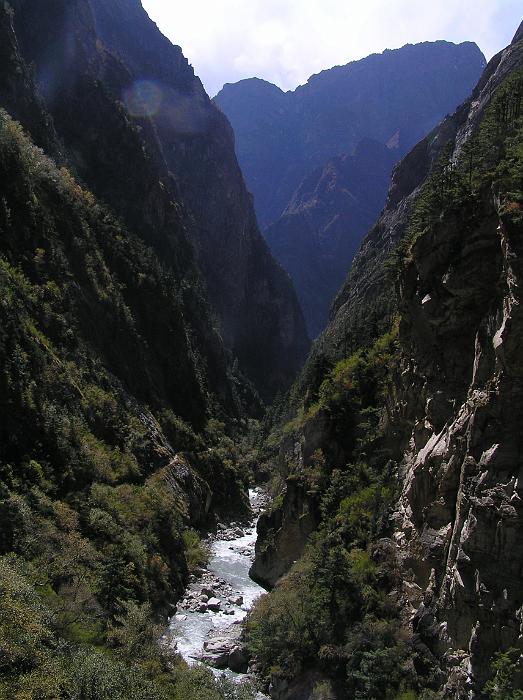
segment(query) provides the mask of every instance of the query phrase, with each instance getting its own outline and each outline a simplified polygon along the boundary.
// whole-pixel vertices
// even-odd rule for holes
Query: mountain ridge
[[[316,170],[302,182],[279,220],[266,229],[265,236],[274,254],[293,279],[304,313],[311,338],[317,337],[326,326],[331,304],[360,245],[362,232],[370,229],[382,207],[385,200],[392,168],[396,158],[388,147],[364,138],[358,145],[353,156],[339,156]]]
[[[306,318],[309,334],[314,338],[325,328],[330,304],[363,237],[385,205],[387,180],[394,164],[470,93],[485,64],[481,51],[471,41],[458,44],[441,41],[410,44],[327,70],[310,77],[306,84],[286,93],[257,79],[226,86],[214,100],[228,116],[235,130],[236,148],[248,185],[252,191],[259,219],[265,226],[264,235],[273,253],[293,280]],[[297,212],[295,205],[314,177],[323,180],[317,169],[332,173],[335,158],[357,159],[366,187],[358,186],[358,173],[354,171],[348,184],[338,187],[338,213],[332,194],[337,186],[332,180],[331,189],[323,188],[323,202],[318,189],[314,199]],[[384,153],[373,153],[372,142],[381,144]],[[347,193],[351,190],[357,195],[349,206]]]
[[[474,43],[466,42],[458,45],[442,41],[411,45],[378,54],[318,73],[293,91],[270,92],[285,109],[283,114],[270,114],[271,104],[266,106],[273,121],[265,123],[266,111],[263,101],[254,105],[256,110],[242,114],[241,103],[246,88],[259,87],[262,83],[249,84],[248,79],[235,84],[229,84],[213,99],[228,116],[235,130],[237,154],[249,188],[253,192],[258,218],[263,228],[279,216],[299,183],[312,169],[325,163],[330,157],[351,153],[363,136],[386,142],[400,129],[400,156],[411,147],[450,110],[462,101],[473,87],[485,65],[483,54]],[[436,110],[436,116],[420,109],[414,130],[408,121],[391,120],[382,126],[375,122],[376,106],[369,97],[368,85],[356,83],[361,74],[371,87],[375,95],[382,93],[392,111],[396,109],[394,92],[399,88],[407,94],[411,83],[424,74],[429,84],[433,79],[430,95],[425,92],[425,105],[434,100],[437,92],[446,91],[446,97]],[[460,62],[463,70],[462,85],[444,80],[449,73],[455,73]],[[352,112],[357,106],[356,98],[367,101],[362,114]],[[429,72],[438,65],[442,68],[437,78]],[[321,140],[321,132],[328,134],[324,144]],[[336,92],[327,93],[335,83]],[[283,171],[274,183],[274,174]],[[351,102],[350,90],[354,90],[355,96]],[[284,162],[293,157],[292,166]],[[309,134],[306,123],[312,125]],[[448,85],[453,85],[451,96]]]

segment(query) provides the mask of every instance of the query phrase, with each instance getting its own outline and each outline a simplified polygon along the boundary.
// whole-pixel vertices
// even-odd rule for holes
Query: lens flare
[[[124,92],[124,100],[128,113],[135,117],[153,117],[159,112],[162,102],[162,92],[159,86],[154,82],[143,80],[139,80],[134,83],[131,88]]]

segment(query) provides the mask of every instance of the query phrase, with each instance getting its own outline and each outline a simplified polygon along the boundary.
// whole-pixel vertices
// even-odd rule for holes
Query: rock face
[[[200,657],[201,661],[219,669],[224,669],[228,668],[234,672],[239,673],[246,673],[248,668],[249,656],[242,638],[242,626],[234,624],[227,628],[217,633],[208,640],[204,642],[204,651]]]
[[[523,75],[523,35],[519,29],[511,46],[491,60],[470,99],[411,151],[395,170],[385,210],[359,250],[347,281],[338,294],[327,330],[315,345],[296,393],[315,396],[327,368],[359,348],[366,347],[390,327],[393,314],[399,314],[398,363],[386,392],[383,429],[387,457],[398,463],[399,496],[391,516],[389,536],[375,545],[394,552],[404,584],[395,592],[406,631],[414,643],[426,645],[437,662],[442,696],[461,700],[484,697],[482,690],[491,673],[491,662],[496,652],[513,647],[522,650],[523,501],[522,466],[523,369],[521,355],[523,336],[521,183],[489,182],[471,197],[463,195],[455,206],[444,206],[431,225],[422,230],[409,248],[396,285],[388,270],[391,252],[406,233],[413,206],[441,154],[448,149],[451,164],[464,153],[478,130],[494,95],[516,94],[521,106],[520,86],[504,94],[504,79]],[[507,157],[521,170],[521,148],[509,143]],[[260,564],[272,542],[271,534],[259,543]],[[270,518],[283,524],[286,512],[285,503]],[[303,427],[295,451],[312,440]],[[333,450],[329,435],[323,436],[324,449]],[[290,534],[299,517],[285,527]],[[285,532],[278,532],[279,541],[285,541]]]
[[[308,539],[319,523],[319,516],[314,499],[308,497],[301,486],[289,482],[281,506],[260,516],[257,527],[258,537],[256,544],[255,559],[249,573],[252,579],[267,589],[273,588],[282,576],[301,555]]]
[[[193,250],[177,232],[184,229],[196,251],[196,262],[204,274],[207,289],[226,345],[239,360],[240,366],[266,398],[287,385],[302,362],[308,344],[303,319],[292,286],[283,270],[275,263],[258,230],[253,208],[235,157],[232,132],[223,114],[212,104],[179,48],[172,45],[149,19],[138,0],[78,0],[48,4],[42,0],[13,3],[15,28],[23,60],[34,65],[36,80],[48,112],[76,170],[96,194],[105,201],[172,266],[175,260],[180,274],[184,274]],[[19,117],[26,128],[32,127],[20,109]]]
[[[397,156],[394,150],[368,139],[363,139],[358,145],[353,156],[342,156],[335,158],[316,170],[303,181],[278,221],[268,227],[265,232],[266,239],[275,256],[289,273],[294,283],[306,320],[310,336],[315,338],[326,326],[332,301],[344,279],[364,235],[376,221],[385,201],[393,165]]]
[[[523,554],[519,542],[523,531],[522,436],[519,426],[523,412],[521,345],[523,337],[523,316],[521,312],[522,267],[521,220],[511,217],[496,192],[487,191],[471,225],[465,211],[445,218],[413,246],[412,259],[403,276],[400,300],[402,319],[400,334],[403,351],[397,420],[413,427],[407,438],[401,473],[403,484],[395,534],[405,567],[413,569],[415,582],[426,594],[414,617],[414,625],[442,661],[448,675],[447,692],[457,698],[477,693],[489,676],[489,661],[498,650],[521,646],[523,597],[521,585]],[[463,148],[489,101],[491,93],[512,70],[523,67],[523,41],[516,41],[491,63],[455,136],[456,150]]]
[[[521,257],[520,228],[504,220],[493,199],[481,211],[482,226],[470,230],[458,225],[443,225],[415,246],[414,257],[407,274],[401,339],[407,351],[403,364],[400,418],[414,424],[402,468],[403,491],[396,535],[407,568],[412,567],[416,584],[426,592],[423,606],[414,621],[439,656],[449,656],[449,684],[463,694],[470,675],[479,688],[488,677],[489,661],[496,651],[516,645],[521,634],[521,569],[523,557],[519,544],[523,523],[520,453],[523,446],[519,422],[523,412],[520,352],[523,317],[520,312]],[[444,288],[434,282],[444,278]]]
[[[470,93],[485,66],[485,59],[476,45],[471,43],[456,45],[442,41],[408,46],[324,71],[311,77],[307,84],[287,93],[264,81],[254,79],[226,85],[214,100],[230,120],[235,132],[237,154],[249,188],[253,194],[259,221],[263,228],[279,218],[301,181],[313,171],[334,157],[352,153],[362,138],[366,137],[397,148],[397,158],[401,157],[448,113],[454,110]]]

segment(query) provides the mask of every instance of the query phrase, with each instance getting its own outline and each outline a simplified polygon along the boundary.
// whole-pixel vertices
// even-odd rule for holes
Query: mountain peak
[[[479,60],[484,68],[486,64],[486,59],[478,45],[474,42],[468,41],[456,43],[445,40],[436,40],[414,43],[408,43],[398,48],[391,49],[387,48],[380,52],[374,53],[362,58],[353,60],[345,64],[333,66],[310,76],[306,85],[336,73],[351,73],[355,71],[359,71],[368,64],[374,65],[393,60],[405,60],[405,56],[410,58],[414,54],[421,56],[428,54],[441,56],[447,52],[454,58],[458,56]],[[298,86],[298,91],[305,86]]]
[[[226,83],[213,99],[219,104],[221,100],[228,102],[236,99],[236,95],[241,95],[241,100],[256,101],[261,100],[268,104],[281,101],[285,97],[286,93],[278,86],[266,80],[256,77],[251,77],[232,83]]]
[[[523,21],[522,21],[513,39],[512,44],[515,44],[523,40]]]

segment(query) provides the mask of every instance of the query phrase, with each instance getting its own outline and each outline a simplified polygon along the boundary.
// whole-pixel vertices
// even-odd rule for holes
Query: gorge
[[[409,45],[326,70],[309,78],[306,84],[285,93],[275,86],[256,79],[226,85],[214,100],[231,121],[236,136],[236,151],[249,188],[253,192],[255,208],[266,239],[273,253],[294,282],[311,337],[316,338],[327,324],[331,301],[342,283],[364,236],[375,222],[384,205],[393,166],[422,138],[469,95],[485,66],[485,59],[477,46],[469,41],[461,44],[440,41]]]
[[[440,42],[411,45],[322,73],[290,95],[256,79],[227,88],[212,102],[180,49],[163,36],[137,0],[12,0],[0,3],[0,700],[402,700],[521,700],[523,689],[522,416],[523,24],[508,47],[486,63],[477,45]],[[233,92],[243,125],[262,135],[267,158],[275,152],[271,140],[294,134],[294,146],[275,145],[282,164],[268,166],[279,195],[266,193],[265,236],[304,275],[300,294],[265,242],[235,154],[235,135],[225,113]],[[299,264],[294,243],[308,250],[325,284],[320,294],[311,286],[310,267]],[[315,313],[306,315],[312,346],[300,304],[305,290]]]

